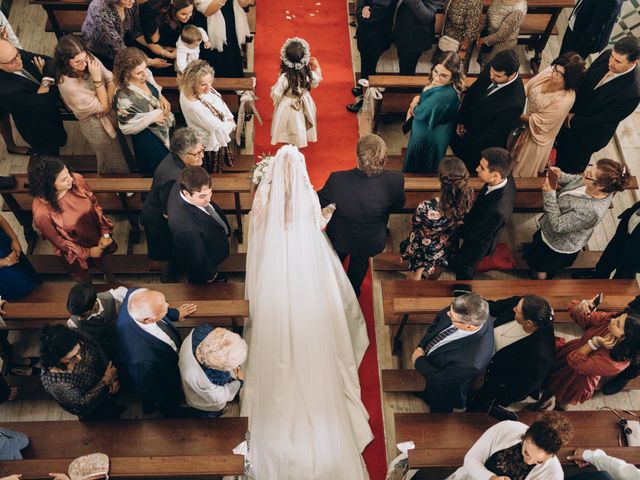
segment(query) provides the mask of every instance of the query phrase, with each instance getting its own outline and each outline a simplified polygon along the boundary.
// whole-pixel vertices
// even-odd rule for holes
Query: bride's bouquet
[[[276,158],[269,153],[258,157],[260,160],[255,166],[252,172],[252,184],[257,186],[273,161]]]

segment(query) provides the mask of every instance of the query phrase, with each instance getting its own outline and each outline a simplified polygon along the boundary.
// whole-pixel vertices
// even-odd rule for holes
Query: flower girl
[[[274,102],[274,112],[271,128],[271,144],[285,143],[294,145],[299,148],[306,147],[309,142],[317,142],[316,117],[316,109],[315,104],[310,94],[310,89],[318,86],[322,78],[321,70],[317,59],[311,57],[309,44],[303,38],[289,38],[281,48],[281,60],[280,75],[276,83],[271,90],[271,96]]]

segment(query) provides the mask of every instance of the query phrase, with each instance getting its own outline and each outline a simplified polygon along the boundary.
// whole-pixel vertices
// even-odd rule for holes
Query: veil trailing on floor
[[[251,476],[256,480],[312,479],[317,480],[355,480],[369,478],[360,453],[373,437],[368,422],[368,415],[361,401],[358,368],[369,342],[363,316],[356,297],[336,254],[321,229],[322,217],[318,198],[309,180],[303,155],[294,146],[283,146],[267,168],[257,189],[250,217],[246,281],[246,296],[250,305],[250,315],[245,327],[245,337],[249,345],[245,384],[240,413],[249,417]]]

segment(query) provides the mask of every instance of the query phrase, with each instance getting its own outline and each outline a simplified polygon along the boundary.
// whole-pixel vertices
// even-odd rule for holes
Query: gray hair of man
[[[380,136],[373,134],[366,134],[359,139],[356,146],[357,162],[357,168],[361,171],[368,177],[374,176],[382,173],[387,159],[387,148],[385,142]]]
[[[453,312],[457,314],[458,320],[462,323],[473,326],[480,327],[486,322],[489,316],[489,305],[486,300],[476,293],[469,293],[454,298],[451,307]]]
[[[201,139],[198,133],[193,129],[189,127],[184,127],[176,130],[171,137],[170,142],[170,151],[175,155],[182,156],[188,153],[195,148],[197,144],[201,143]]]
[[[128,300],[127,309],[130,316],[136,321],[140,323],[154,323],[163,317],[159,315],[167,308],[167,303],[164,295],[160,292],[144,288],[140,288],[131,293]],[[151,321],[144,320],[155,319]]]

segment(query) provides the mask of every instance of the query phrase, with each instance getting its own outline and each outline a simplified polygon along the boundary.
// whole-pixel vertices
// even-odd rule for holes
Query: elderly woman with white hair
[[[236,396],[244,382],[244,376],[240,366],[246,361],[248,348],[246,342],[237,334],[223,328],[217,328],[207,325],[202,325],[193,329],[182,345],[179,356],[179,365],[184,393],[187,403],[197,411],[195,416],[208,417],[216,417],[222,415],[226,404]]]

